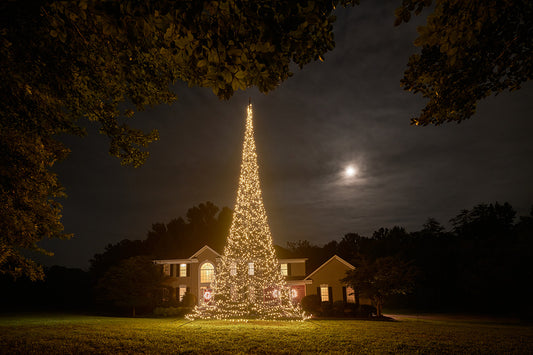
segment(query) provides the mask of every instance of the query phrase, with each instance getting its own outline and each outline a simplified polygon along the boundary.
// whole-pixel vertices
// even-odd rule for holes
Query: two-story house
[[[286,277],[287,283],[291,289],[291,294],[295,302],[300,302],[305,295],[318,294],[322,301],[344,301],[350,303],[356,302],[350,289],[339,280],[346,276],[346,271],[355,269],[352,265],[336,255],[306,276],[306,264],[307,258],[284,258],[279,259],[280,272]],[[168,291],[168,298],[181,301],[185,293],[189,292],[196,296],[199,304],[205,301],[209,301],[211,296],[211,283],[214,278],[218,261],[221,256],[218,252],[206,245],[189,257],[163,260],[154,260],[154,263],[162,266],[163,273],[170,277],[166,283]]]

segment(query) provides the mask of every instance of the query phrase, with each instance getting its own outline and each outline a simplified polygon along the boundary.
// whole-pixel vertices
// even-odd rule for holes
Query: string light
[[[240,320],[254,319],[273,320],[279,319],[294,320],[303,320],[307,317],[298,305],[293,304],[291,289],[287,285],[274,250],[272,238],[262,197],[253,128],[252,103],[247,106],[247,115],[242,157],[241,172],[231,228],[223,254],[217,266],[214,280],[212,284],[212,297],[210,302],[197,306],[186,318],[191,319],[217,319]]]

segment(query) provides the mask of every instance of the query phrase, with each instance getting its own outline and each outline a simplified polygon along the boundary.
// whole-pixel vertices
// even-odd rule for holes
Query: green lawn
[[[533,327],[517,324],[506,324],[481,319],[434,317],[419,318],[402,316],[395,322],[381,322],[350,320],[326,320],[299,322],[263,321],[240,322],[218,321],[197,321],[191,322],[181,319],[125,318],[65,315],[33,315],[29,316],[0,316],[0,354],[44,354],[95,353],[108,354],[141,353],[157,354],[194,353],[329,353],[469,353],[517,353],[522,354],[533,353]]]

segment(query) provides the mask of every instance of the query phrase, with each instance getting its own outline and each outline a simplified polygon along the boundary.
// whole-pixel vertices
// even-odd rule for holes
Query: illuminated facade
[[[354,266],[338,256],[335,255],[311,272],[306,275],[306,263],[309,258],[278,258],[279,269],[291,291],[291,298],[294,303],[299,303],[304,296],[316,294],[320,297],[321,301],[328,302],[343,301],[347,303],[355,303],[353,291],[340,280],[346,276],[346,272],[354,269]],[[181,301],[186,291],[190,292],[200,305],[211,302],[212,290],[212,281],[216,273],[216,267],[222,255],[206,245],[189,257],[181,259],[153,260],[155,264],[161,265],[162,271],[169,277],[165,285],[168,290],[169,300]],[[361,304],[370,304],[370,300],[362,299]]]
[[[154,263],[161,265],[163,273],[169,276],[165,284],[168,293],[167,300],[172,300],[181,301],[186,291],[195,296],[198,305],[209,302],[212,291],[211,283],[216,272],[216,266],[220,260],[221,256],[218,252],[206,245],[189,257],[178,259],[154,260]],[[284,277],[291,291],[291,298],[294,303],[299,303],[306,294],[306,276],[306,264],[307,258],[278,259],[280,272],[285,271]],[[210,270],[213,265],[213,273],[205,270]]]

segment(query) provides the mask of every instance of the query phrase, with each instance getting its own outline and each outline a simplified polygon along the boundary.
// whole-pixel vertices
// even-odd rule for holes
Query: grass
[[[111,354],[143,353],[154,354],[199,353],[285,353],[289,354],[304,353],[485,353],[533,353],[533,325],[508,324],[476,319],[462,319],[430,317],[421,318],[402,316],[395,322],[380,322],[349,320],[326,320],[299,322],[253,321],[247,323],[222,321],[199,321],[189,322],[183,319],[127,318],[65,315],[0,316],[0,354],[51,354],[88,353]]]

